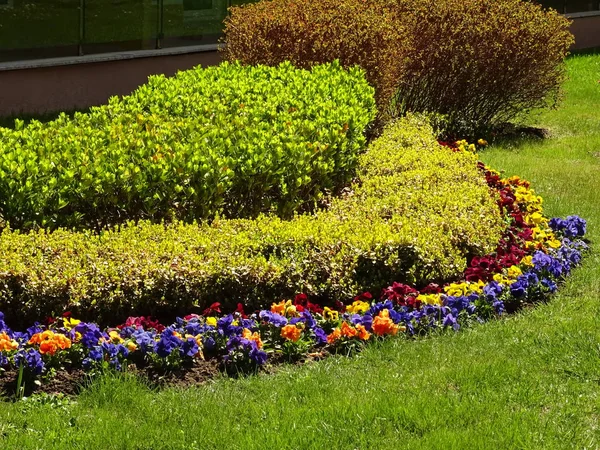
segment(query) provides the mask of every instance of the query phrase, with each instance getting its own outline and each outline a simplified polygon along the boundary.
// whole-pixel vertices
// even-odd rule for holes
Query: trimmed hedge
[[[378,0],[264,0],[257,3],[233,8],[225,23],[226,44],[224,55],[227,60],[239,60],[246,64],[275,64],[288,60],[302,68],[338,58],[346,66],[357,64],[365,69],[367,78],[376,89],[380,122],[413,111],[445,114],[448,130],[459,134],[485,128],[514,119],[528,109],[546,106],[558,100],[560,87],[565,77],[563,59],[573,41],[568,20],[553,10],[544,10],[537,4],[520,0],[394,0],[390,2]]]
[[[288,218],[296,211],[313,207],[325,191],[339,189],[349,183],[355,171],[359,153],[365,148],[365,130],[375,115],[373,92],[360,69],[343,70],[337,62],[300,71],[287,63],[274,67],[244,67],[238,64],[225,63],[217,67],[199,68],[179,73],[173,78],[154,76],[130,96],[111,99],[108,104],[71,117],[64,115],[46,125],[38,122],[12,130],[0,128],[0,217],[17,229],[70,227],[99,229],[129,220],[148,219],[152,221],[207,219],[219,214],[228,217],[253,217],[262,212],[273,212]]]
[[[300,215],[288,221],[272,216],[261,216],[256,219],[217,220],[199,225],[178,222],[165,226],[144,221],[96,234],[61,230],[24,233],[5,230],[0,237],[0,309],[12,320],[18,321],[70,310],[83,319],[107,320],[134,314],[157,314],[198,311],[217,301],[230,308],[240,301],[251,309],[303,292],[323,301],[348,298],[365,291],[377,292],[394,281],[421,285],[431,282],[449,280],[461,274],[470,255],[487,253],[497,246],[503,227],[499,210],[477,165],[476,156],[465,152],[454,153],[436,143],[431,127],[421,118],[411,116],[389,127],[360,159],[360,180],[347,195],[333,199],[329,209],[312,215]]]

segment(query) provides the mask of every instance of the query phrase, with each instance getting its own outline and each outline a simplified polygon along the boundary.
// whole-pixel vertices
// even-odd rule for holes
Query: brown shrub
[[[239,60],[244,63],[273,65],[288,59],[301,68],[339,58],[343,66],[358,64],[366,70],[368,80],[376,89],[381,121],[411,111],[440,113],[446,115],[447,125],[453,132],[465,133],[514,119],[522,112],[556,102],[565,73],[562,62],[573,39],[568,29],[569,21],[553,11],[545,11],[538,5],[517,0],[318,0],[270,0],[231,9],[225,28],[226,41],[225,60]]]
[[[545,11],[538,5],[517,0],[395,0],[399,20],[410,25],[411,47],[395,98],[393,109],[396,116],[411,111],[430,111],[446,115],[447,126],[456,133],[465,134],[514,119],[527,110],[556,103],[565,74],[563,61],[574,38],[568,30],[569,21],[554,11]],[[411,17],[409,22],[402,17]]]

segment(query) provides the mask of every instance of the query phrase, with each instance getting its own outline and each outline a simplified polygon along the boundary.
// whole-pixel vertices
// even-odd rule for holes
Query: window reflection
[[[600,11],[600,0],[541,0],[540,2],[544,7],[556,9],[560,13],[572,13],[583,12]]]
[[[156,0],[85,0],[83,52],[87,54],[105,52],[150,49],[156,48],[156,41],[158,34],[158,4]]]
[[[164,4],[163,11],[163,35],[162,46],[178,46],[196,44],[216,43],[222,33],[223,21],[226,17],[229,0],[163,0]]]
[[[79,38],[79,0],[0,0],[0,61],[8,61],[76,55]]]

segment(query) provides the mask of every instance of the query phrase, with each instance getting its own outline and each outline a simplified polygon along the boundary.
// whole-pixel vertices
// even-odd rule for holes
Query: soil
[[[526,126],[516,126],[512,124],[505,124],[498,127],[491,133],[496,139],[505,140],[535,139],[546,139],[552,136],[548,129]]]
[[[168,371],[152,367],[146,367],[138,368],[133,365],[129,366],[128,371],[141,377],[152,388],[159,388],[169,386],[179,386],[184,387],[202,384],[212,379],[221,373],[218,360],[214,358],[205,361],[199,360],[190,366]],[[37,381],[30,379],[24,380],[25,391],[24,395],[29,396],[35,393],[60,394],[75,396],[91,381],[91,376],[81,369],[66,368],[57,371],[54,376]],[[14,397],[16,391],[18,372],[15,368],[0,374],[0,397],[9,398]]]
[[[157,389],[173,386],[185,388],[204,384],[224,373],[234,377],[244,375],[236,372],[228,372],[216,357],[205,360],[197,360],[191,365],[172,370],[167,370],[155,367],[137,367],[130,365],[127,371],[143,378],[150,388]],[[91,380],[90,375],[80,369],[65,368],[57,371],[54,376],[39,381],[29,380],[24,381],[26,397],[36,393],[57,394],[63,394],[69,396],[76,396]],[[14,397],[16,391],[18,372],[16,368],[0,373],[0,398],[10,399]],[[306,355],[292,363],[296,365],[301,365],[323,359],[330,355],[326,350]],[[284,364],[289,362],[280,357],[272,356],[267,366],[259,370],[264,373],[275,373]]]

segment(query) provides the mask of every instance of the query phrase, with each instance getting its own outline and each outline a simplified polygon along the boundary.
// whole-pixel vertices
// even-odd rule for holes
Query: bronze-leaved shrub
[[[544,10],[537,4],[520,0],[393,0],[397,8],[398,17],[410,27],[411,47],[393,104],[394,114],[403,114],[409,111],[430,111],[446,115],[447,126],[454,133],[467,134],[515,119],[522,113],[534,108],[555,104],[559,97],[560,87],[565,77],[564,58],[574,39],[568,29],[569,21],[553,10]]]
[[[343,65],[359,64],[367,71],[367,78],[376,89],[380,122],[413,111],[444,113],[449,131],[462,133],[483,129],[515,118],[524,111],[556,102],[565,73],[562,61],[574,39],[568,30],[569,21],[552,10],[544,10],[538,5],[520,0],[324,0],[316,2],[308,0],[264,0],[256,4],[233,8],[225,26],[226,42],[224,58],[250,64],[276,64],[286,59],[302,67],[339,58]]]
[[[187,313],[200,310],[219,300],[227,310],[241,301],[251,310],[302,292],[324,302],[350,298],[367,290],[376,293],[394,281],[423,285],[433,281],[441,282],[459,276],[465,268],[468,256],[488,253],[496,247],[503,228],[499,210],[477,165],[476,155],[466,153],[454,153],[436,143],[431,127],[422,118],[410,117],[391,125],[359,160],[360,183],[353,184],[353,195],[333,199],[330,208],[313,215],[305,214],[288,221],[272,216],[261,216],[254,220],[247,219],[217,220],[199,225],[177,222],[166,226],[145,221],[96,234],[61,230],[24,233],[6,230],[0,236],[0,309],[15,323],[69,310],[84,319],[107,320],[134,314]]]

